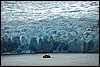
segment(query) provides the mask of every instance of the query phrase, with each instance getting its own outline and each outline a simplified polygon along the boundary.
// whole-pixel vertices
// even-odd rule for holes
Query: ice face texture
[[[99,12],[99,1],[76,1],[78,2],[74,1],[1,1],[1,35],[2,49],[2,53],[14,51],[21,52],[24,50],[24,52],[46,52],[58,51],[73,52],[99,52]],[[34,40],[32,40],[32,38],[37,38]],[[11,47],[12,47],[12,49],[8,49]],[[41,39],[41,40],[38,39],[42,38]],[[51,39],[52,36],[52,41]],[[42,45],[41,47],[39,46]]]

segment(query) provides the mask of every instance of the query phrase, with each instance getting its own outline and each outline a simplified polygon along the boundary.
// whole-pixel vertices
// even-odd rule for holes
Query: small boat
[[[51,58],[51,56],[49,55],[44,55],[43,58]]]

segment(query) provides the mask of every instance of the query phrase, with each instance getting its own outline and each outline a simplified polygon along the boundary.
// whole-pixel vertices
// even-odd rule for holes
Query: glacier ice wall
[[[45,50],[63,51],[63,50],[67,52],[78,52],[76,51],[83,52],[98,52],[99,48],[98,45],[99,47],[99,1],[1,1],[1,41],[3,41],[2,51],[4,52],[10,50],[8,49],[6,48],[12,48],[11,50],[19,50],[19,52],[23,50],[27,50],[31,49],[31,50],[35,51],[39,50],[39,51],[45,51],[44,48],[46,47],[47,49]],[[37,47],[36,45],[32,45],[30,48],[30,43],[32,38],[36,38],[37,43]],[[42,44],[46,46],[42,46],[41,45],[41,50],[40,50],[39,41],[40,38],[42,38],[44,43],[47,39],[48,42]],[[11,43],[9,44],[14,44],[17,43],[17,45],[10,47],[12,45],[6,44],[10,41]],[[53,37],[53,41],[50,40],[51,35]],[[51,44],[53,47],[48,48]],[[15,43],[14,41],[14,37],[15,39]],[[14,43],[13,43],[12,43],[13,40]],[[46,45],[47,43],[48,45],[48,46]],[[14,48],[15,46],[16,48],[16,49]],[[63,46],[62,44],[63,41]],[[34,41],[33,42],[34,44]],[[4,45],[5,44],[7,45]]]

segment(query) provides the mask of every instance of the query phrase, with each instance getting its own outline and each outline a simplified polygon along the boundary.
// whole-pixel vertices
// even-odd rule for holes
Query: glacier
[[[47,52],[85,52],[98,53],[99,51],[99,1],[1,1],[1,54],[10,53],[8,54],[19,53],[28,53]]]

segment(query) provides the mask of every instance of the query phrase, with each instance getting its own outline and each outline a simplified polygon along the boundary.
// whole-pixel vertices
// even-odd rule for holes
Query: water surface
[[[52,58],[43,58],[43,55],[47,54],[45,53],[43,54],[29,54],[15,55],[9,55],[1,56],[1,66],[99,66],[99,54],[92,54],[84,53],[86,54],[80,53],[75,53],[77,54],[73,53],[47,53],[52,56],[50,57]]]

